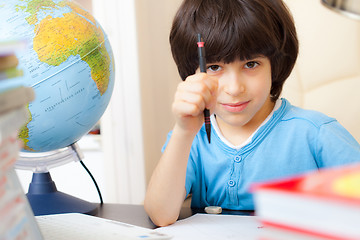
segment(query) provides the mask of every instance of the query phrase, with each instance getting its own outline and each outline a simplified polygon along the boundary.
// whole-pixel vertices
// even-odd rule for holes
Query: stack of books
[[[263,238],[268,240],[295,239],[327,239],[350,240],[360,239],[360,164],[353,164],[344,166],[320,170],[306,174],[285,179],[266,183],[258,184],[253,187],[255,204],[256,214],[264,225],[266,236]]]
[[[28,111],[27,106],[29,102],[33,100],[35,96],[32,88],[16,85],[9,87],[8,83],[13,78],[18,77],[21,72],[16,69],[18,62],[14,52],[18,47],[22,45],[22,42],[9,42],[5,43],[0,43],[0,240],[21,239],[32,239],[32,224],[28,216],[31,216],[31,209],[26,198],[14,169],[14,164],[18,158],[19,152],[21,148],[21,143],[18,139],[18,131],[24,125],[28,119]]]

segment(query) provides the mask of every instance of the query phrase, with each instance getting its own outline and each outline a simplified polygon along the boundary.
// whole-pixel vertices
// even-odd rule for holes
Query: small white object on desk
[[[205,207],[205,212],[209,214],[220,214],[222,212],[222,208],[218,206],[207,206],[209,207]]]

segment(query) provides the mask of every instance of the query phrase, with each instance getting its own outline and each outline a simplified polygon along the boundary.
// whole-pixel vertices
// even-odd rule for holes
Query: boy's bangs
[[[216,62],[223,61],[227,63],[231,62],[237,59],[243,60],[250,59],[260,55],[269,57],[280,47],[277,26],[272,25],[273,21],[269,26],[269,12],[266,12],[263,0],[259,1],[254,0],[254,4],[251,5],[235,3],[231,1],[218,5],[213,3],[212,8],[207,9],[201,13],[205,18],[201,19],[197,24],[197,29],[207,29],[207,33],[203,33],[206,40],[207,62]],[[222,6],[229,5],[225,10]],[[205,24],[207,27],[202,26]]]
[[[254,33],[250,32],[236,33],[229,31],[231,29],[224,29],[227,33],[215,31],[209,37],[206,44],[207,58],[208,63],[216,62],[220,62],[229,63],[235,60],[241,60],[241,61],[254,59],[259,56],[264,56],[269,57],[274,54],[275,48],[267,41],[262,41],[256,40],[252,37]],[[226,38],[223,36],[227,36]]]
[[[269,33],[269,26],[265,26],[261,23],[260,23],[258,18],[249,18],[249,15],[243,18],[238,14],[233,16],[234,20],[227,23],[233,22],[229,27],[229,23],[226,28],[221,28],[222,24],[213,24],[214,28],[207,34],[206,41],[207,60],[209,63],[214,62],[220,62],[229,63],[235,60],[249,60],[259,56],[259,55],[269,57],[274,54],[279,44],[274,38],[274,34]]]

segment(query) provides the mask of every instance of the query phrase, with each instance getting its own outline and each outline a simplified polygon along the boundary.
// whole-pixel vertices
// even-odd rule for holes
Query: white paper
[[[262,225],[255,216],[228,215],[218,214],[220,215],[210,214],[196,214],[188,218],[179,221],[169,226],[156,229],[159,232],[165,233],[169,235],[172,235],[174,240],[194,239],[201,240],[212,240],[219,239],[224,240],[229,239],[254,240],[258,240],[263,231],[263,227]]]

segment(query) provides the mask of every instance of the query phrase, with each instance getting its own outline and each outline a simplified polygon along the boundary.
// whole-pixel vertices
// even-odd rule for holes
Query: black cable
[[[89,170],[85,165],[81,159],[80,162],[81,164],[90,176],[94,183],[98,193],[100,199],[100,203],[101,205],[103,204],[103,200],[102,197],[101,192],[95,179]]]

